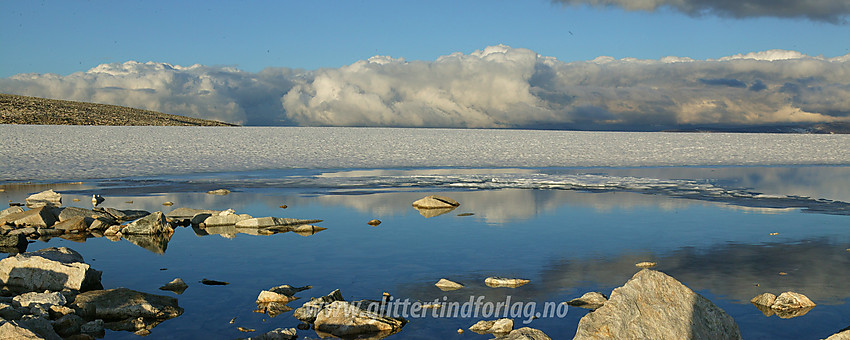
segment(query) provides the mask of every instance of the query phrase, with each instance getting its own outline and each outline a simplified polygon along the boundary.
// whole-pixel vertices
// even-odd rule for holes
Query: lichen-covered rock
[[[585,315],[580,321],[575,339],[741,339],[737,324],[729,315],[708,300],[688,288],[673,278],[663,273],[648,269],[644,269],[636,273],[624,286],[614,289],[606,303],[598,309]]]
[[[0,217],[0,225],[5,224],[10,224],[21,227],[21,226],[44,227],[52,226],[56,221],[56,217],[53,213],[51,207],[40,207],[25,211],[10,214]]]
[[[164,214],[158,211],[129,223],[125,227],[121,229],[121,233],[125,235],[145,235],[166,234],[170,234],[174,231],[170,224],[166,220]]]
[[[363,303],[352,303],[344,301],[334,301],[320,310],[317,315],[314,322],[315,331],[328,333],[338,337],[344,337],[377,334],[381,336],[386,336],[399,332],[407,320],[385,316],[380,313],[373,310]]]
[[[514,330],[509,333],[505,335],[494,338],[493,340],[551,340],[551,338],[541,331],[537,329],[526,327]]]
[[[82,317],[110,320],[118,320],[142,317],[162,320],[177,317],[183,313],[183,309],[179,307],[177,299],[170,297],[145,293],[123,288],[91,291],[79,294],[71,305]]]
[[[51,189],[42,192],[31,195],[25,199],[28,208],[49,207],[57,207],[61,206],[62,202],[61,194],[57,193]]]
[[[68,289],[82,291],[93,289],[100,289],[101,272],[93,269],[85,263],[81,255],[74,250],[64,247],[52,247],[33,252],[20,254],[0,260],[0,281],[7,285],[17,287],[27,291],[42,291],[46,290],[57,291]]]

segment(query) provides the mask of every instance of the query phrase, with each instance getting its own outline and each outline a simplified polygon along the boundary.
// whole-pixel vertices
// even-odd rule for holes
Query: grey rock
[[[82,333],[93,334],[99,334],[104,332],[104,321],[101,319],[96,319],[81,325],[80,330]]]
[[[212,215],[206,218],[201,224],[206,227],[217,226],[223,226],[234,225],[239,222],[245,220],[253,218],[252,216],[245,214],[239,214],[241,215],[233,214],[226,215]]]
[[[10,214],[23,212],[24,210],[22,207],[18,206],[13,206],[11,207],[10,207],[1,211],[0,212],[0,217],[2,217]]]
[[[421,209],[436,209],[451,208],[458,207],[460,204],[453,199],[443,196],[435,195],[431,195],[413,202],[413,207]]]
[[[737,324],[729,315],[708,300],[692,291],[675,279],[663,273],[648,269],[643,269],[634,275],[624,286],[614,289],[608,301],[601,307],[586,315],[580,320],[575,339],[639,339],[741,339]]]
[[[816,305],[809,298],[802,294],[794,292],[789,291],[780,294],[774,301],[774,302],[771,306],[772,309],[779,310],[785,310],[807,308],[815,307]]]
[[[32,227],[24,227],[26,228],[21,228],[12,230],[6,235],[11,236],[15,236],[22,235],[26,236],[33,235],[37,232],[37,229]]]
[[[183,309],[179,307],[177,299],[170,297],[145,293],[123,288],[89,291],[78,295],[71,306],[76,310],[78,315],[89,318],[96,318],[108,320],[116,320],[142,317],[162,320],[177,317],[183,313]]]
[[[43,337],[28,329],[21,326],[15,321],[0,320],[0,339],[14,339],[18,340],[39,339],[44,339]]]
[[[252,218],[239,221],[234,225],[238,228],[266,228],[271,227],[294,226],[320,222],[323,220],[312,219],[314,220],[298,219],[288,218],[266,217],[261,217],[259,218]]]
[[[530,280],[518,278],[489,277],[485,279],[485,285],[495,288],[500,287],[514,288],[522,286],[530,282]]]
[[[57,217],[60,222],[73,218],[81,217],[91,219],[95,219],[114,220],[112,216],[109,214],[88,209],[85,209],[77,207],[67,207],[59,209]]]
[[[101,272],[93,269],[85,263],[81,255],[74,250],[64,247],[52,247],[33,252],[20,254],[0,260],[0,280],[7,285],[18,287],[27,291],[42,291],[46,290],[59,291],[66,289],[81,291],[92,289],[100,289]]]
[[[775,311],[771,307],[776,299],[776,295],[769,293],[762,293],[749,301],[767,317],[769,317],[775,314]]]
[[[256,303],[271,302],[280,302],[287,303],[296,299],[296,298],[292,296],[298,292],[313,288],[311,286],[297,287],[293,287],[289,285],[283,285],[274,287],[267,290],[261,291],[257,299]]]
[[[62,338],[57,334],[53,328],[52,323],[48,320],[42,317],[36,317],[29,315],[23,317],[17,321],[18,325],[28,329],[45,339],[52,340],[62,340]]]
[[[61,317],[53,322],[53,328],[55,332],[59,335],[63,337],[67,337],[71,335],[78,334],[81,332],[81,327],[85,322],[81,317],[74,314],[69,314]]]
[[[494,340],[551,340],[551,338],[541,331],[537,329],[526,327],[514,330],[509,333],[505,335],[494,338]]]
[[[204,209],[197,209],[181,207],[166,213],[166,217],[170,219],[178,219],[176,220],[190,219],[199,214],[203,214],[216,215],[220,213],[220,211]]]
[[[582,295],[581,297],[568,301],[567,304],[571,306],[586,308],[591,309],[596,309],[602,306],[607,301],[607,297],[604,296],[604,294],[597,292],[589,292]]]
[[[503,318],[496,320],[485,320],[479,321],[468,329],[471,331],[481,334],[494,334],[498,333],[503,334],[507,334],[513,330],[513,324],[514,324],[512,319]]]
[[[51,189],[42,192],[31,195],[25,199],[27,207],[32,209],[35,208],[47,206],[48,207],[61,207],[62,201],[61,194],[57,193]]]
[[[259,336],[255,337],[244,338],[244,340],[294,340],[298,338],[297,334],[297,330],[294,328],[282,329],[281,327]]]
[[[317,298],[311,298],[310,301],[306,302],[300,307],[293,312],[293,316],[300,321],[308,323],[313,323],[319,311],[334,301],[344,301],[344,300],[339,289],[337,289],[325,296]]]
[[[64,306],[67,301],[64,295],[59,292],[54,292],[46,291],[42,293],[34,292],[29,292],[14,297],[13,301],[16,306],[23,307],[28,307],[33,304]]]
[[[385,316],[381,313],[366,306],[362,303],[352,303],[344,301],[334,301],[319,311],[314,322],[314,327],[317,332],[324,332],[339,337],[358,336],[362,335],[387,336],[396,333],[402,329],[407,320]]]
[[[9,214],[2,217],[0,217],[0,225],[5,224],[12,224],[18,226],[46,227],[51,226],[56,222],[56,218],[51,208],[47,207],[39,207],[33,209],[21,212]]]
[[[25,235],[21,234],[14,234],[12,235],[0,235],[0,247],[19,247],[23,246],[27,244],[27,240]]]
[[[207,194],[218,195],[228,195],[230,192],[230,190],[224,189],[215,189],[217,190],[212,190],[207,192]]]
[[[164,214],[158,211],[129,223],[125,227],[121,229],[121,233],[125,235],[131,234],[136,235],[143,235],[168,234],[173,233],[173,229],[170,224],[166,220]]]
[[[447,291],[460,289],[464,287],[462,284],[448,280],[449,279],[442,278],[434,285],[444,291]]]
[[[141,218],[150,214],[150,212],[142,210],[120,210],[112,208],[106,208],[98,207],[93,209],[94,212],[102,213],[108,215],[114,220],[119,222],[135,220]]]

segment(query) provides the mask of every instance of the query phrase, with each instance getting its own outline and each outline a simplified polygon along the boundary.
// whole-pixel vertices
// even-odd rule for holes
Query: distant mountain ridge
[[[237,126],[237,125],[216,121],[169,114],[153,111],[112,105],[50,99],[7,94],[0,94],[0,124],[66,125],[100,125],[123,126]]]

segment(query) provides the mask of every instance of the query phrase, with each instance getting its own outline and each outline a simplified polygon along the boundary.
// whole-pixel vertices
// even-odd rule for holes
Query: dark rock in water
[[[21,212],[8,214],[0,218],[0,225],[7,224],[12,224],[18,226],[49,227],[53,225],[56,221],[56,217],[53,213],[51,208],[42,206],[37,208]]]
[[[214,280],[210,280],[205,278],[200,281],[200,282],[205,285],[227,285],[230,283],[228,282]]]
[[[125,227],[121,229],[121,233],[125,235],[131,234],[142,235],[169,234],[173,233],[174,230],[166,220],[162,212],[158,211],[129,223]]]
[[[175,278],[175,279],[164,285],[158,288],[161,290],[166,290],[171,291],[179,295],[183,293],[189,286],[180,278]]]
[[[81,255],[75,251],[64,247],[54,247],[32,252],[20,254],[0,260],[0,281],[4,282],[9,286],[19,287],[25,291],[42,291],[46,290],[57,291],[68,289],[82,291],[102,288],[100,281],[102,272],[93,269],[85,263]]]
[[[516,329],[505,335],[494,338],[493,340],[550,340],[552,339],[540,330],[527,327],[522,327],[524,328]]]
[[[293,312],[293,317],[303,322],[309,323],[313,323],[320,310],[334,301],[344,301],[344,300],[339,289],[337,289],[325,296],[317,298],[311,298],[310,301],[306,302],[300,307]]]
[[[578,307],[592,309],[596,309],[602,306],[607,301],[607,297],[604,296],[604,294],[597,292],[589,292],[584,294],[580,297],[567,302],[568,305]]]
[[[43,317],[31,315],[27,315],[17,321],[18,325],[24,328],[28,329],[37,334],[42,338],[50,340],[63,340],[55,331],[51,322]]]
[[[328,333],[338,337],[369,336],[377,338],[389,336],[400,331],[407,321],[403,319],[385,316],[377,309],[369,304],[380,304],[380,301],[372,301],[364,300],[357,303],[342,301],[334,301],[320,310],[317,314],[314,323],[314,327],[317,332]]]
[[[108,320],[118,320],[142,317],[162,320],[177,317],[183,313],[183,309],[179,307],[177,299],[170,297],[151,294],[136,291],[125,288],[91,291],[79,294],[70,306],[76,310],[78,315],[88,318]]]
[[[48,207],[57,207],[61,206],[62,202],[61,194],[55,192],[51,189],[35,194],[31,195],[25,199],[26,205],[29,209],[47,206]]]
[[[624,286],[614,289],[608,301],[601,307],[586,315],[580,320],[575,339],[737,339],[741,339],[738,327],[734,320],[721,309],[700,295],[695,293],[673,278],[663,273],[648,269],[643,269],[633,276]]]

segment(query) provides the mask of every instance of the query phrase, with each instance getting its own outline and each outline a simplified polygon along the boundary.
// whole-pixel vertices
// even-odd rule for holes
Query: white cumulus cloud
[[[795,51],[778,50],[744,53],[717,59],[699,60],[671,55],[657,60],[619,59],[603,56],[587,61],[563,62],[526,49],[497,45],[466,54],[458,52],[429,61],[413,61],[381,55],[338,68],[301,71],[274,67],[254,74],[229,67],[193,65],[185,67],[159,63],[104,64],[85,72],[62,76],[51,74],[22,74],[0,80],[0,92],[54,98],[115,104],[251,125],[368,126],[657,130],[696,127],[724,127],[850,121],[850,55],[829,58],[808,56]]]

